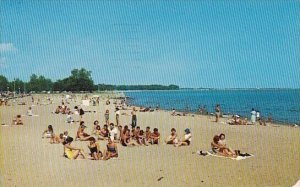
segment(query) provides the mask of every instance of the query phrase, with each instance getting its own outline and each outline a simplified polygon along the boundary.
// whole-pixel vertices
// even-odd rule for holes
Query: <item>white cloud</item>
[[[17,50],[17,48],[11,43],[0,43],[0,52],[12,52]]]

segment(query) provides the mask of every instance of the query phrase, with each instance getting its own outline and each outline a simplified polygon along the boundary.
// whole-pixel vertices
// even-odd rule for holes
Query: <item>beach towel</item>
[[[210,156],[218,157],[223,158],[228,158],[234,160],[242,160],[252,157],[254,157],[254,155],[250,154],[250,156],[243,156],[245,157],[241,156],[237,156],[236,158],[221,156],[222,155],[218,155],[211,151],[206,151],[207,155]],[[197,154],[201,155],[199,150],[198,152],[197,150]]]
[[[82,100],[82,105],[85,106],[89,106],[89,100]]]
[[[292,187],[300,187],[300,180],[298,180],[298,182]]]

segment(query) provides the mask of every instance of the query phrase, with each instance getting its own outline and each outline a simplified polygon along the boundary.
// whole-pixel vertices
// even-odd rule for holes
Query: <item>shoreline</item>
[[[78,124],[65,124],[66,115],[50,113],[61,103],[61,96],[52,95],[53,103],[48,105],[33,105],[33,112],[39,116],[35,117],[23,116],[24,126],[0,127],[0,172],[2,177],[0,183],[4,186],[54,186],[58,185],[89,186],[105,185],[116,186],[197,186],[201,185],[206,186],[253,186],[293,186],[299,179],[300,165],[294,164],[300,162],[300,142],[294,140],[300,137],[300,130],[286,127],[276,128],[265,128],[259,125],[251,126],[222,125],[214,122],[214,118],[209,118],[205,116],[172,116],[170,111],[162,110],[151,112],[137,112],[138,126],[144,129],[148,126],[159,129],[162,141],[159,145],[141,146],[129,148],[118,145],[119,158],[107,161],[75,160],[68,160],[62,156],[62,145],[49,144],[49,140],[41,138],[41,134],[51,123],[56,133],[67,130],[73,138],[78,128]],[[239,161],[209,156],[201,156],[192,153],[201,150],[209,150],[213,136],[225,132],[227,142],[231,147],[254,155],[254,157]],[[92,129],[94,120],[99,120],[101,127],[104,123],[104,112],[108,109],[111,115],[111,122],[115,123],[114,108],[115,110],[114,99],[110,99],[110,105],[105,105],[107,97],[103,97],[98,106],[85,106],[89,110],[95,110],[97,113],[86,113],[84,119],[88,133]],[[191,128],[193,139],[190,146],[176,148],[163,143],[164,138],[169,135],[171,128],[175,128],[181,137],[185,128]],[[31,97],[20,99],[28,105],[1,106],[0,114],[2,123],[10,124],[12,117],[17,114],[24,114],[32,104]],[[130,110],[124,110],[125,115],[120,115],[120,125],[128,125],[131,121]],[[73,145],[82,149],[88,154],[87,142],[75,141]],[[75,103],[74,99],[67,105],[71,108],[82,103],[79,97]],[[101,151],[106,147],[106,141],[99,141]],[[118,183],[112,184],[113,176],[118,176]],[[34,95],[36,101],[39,97],[43,101],[44,96]],[[143,177],[137,177],[140,173]]]

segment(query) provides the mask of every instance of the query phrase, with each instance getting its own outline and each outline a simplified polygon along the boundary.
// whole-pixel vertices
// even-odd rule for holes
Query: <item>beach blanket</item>
[[[89,100],[82,100],[82,105],[85,106],[89,106]]]
[[[210,156],[218,157],[223,158],[228,158],[234,160],[238,160],[236,161],[241,160],[242,160],[252,157],[254,157],[254,155],[250,154],[250,156],[237,156],[236,158],[228,157],[223,156],[219,155],[216,154],[211,151],[206,151],[207,155]],[[197,154],[201,155],[199,150],[198,152],[197,150]]]

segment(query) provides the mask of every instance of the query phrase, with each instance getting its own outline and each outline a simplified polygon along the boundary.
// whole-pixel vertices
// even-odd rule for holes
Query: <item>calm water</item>
[[[170,110],[174,108],[179,111],[184,111],[188,109],[191,112],[196,112],[199,106],[204,106],[208,112],[214,112],[214,107],[216,103],[220,104],[221,108],[223,114],[238,114],[242,116],[250,118],[250,114],[252,107],[256,110],[260,111],[262,117],[267,118],[270,114],[274,122],[293,124],[300,124],[300,90],[210,90],[206,91],[200,90],[181,90],[177,91],[139,91],[125,92],[126,96],[130,97],[129,103],[133,105],[149,107],[155,108],[158,104],[161,109]]]

